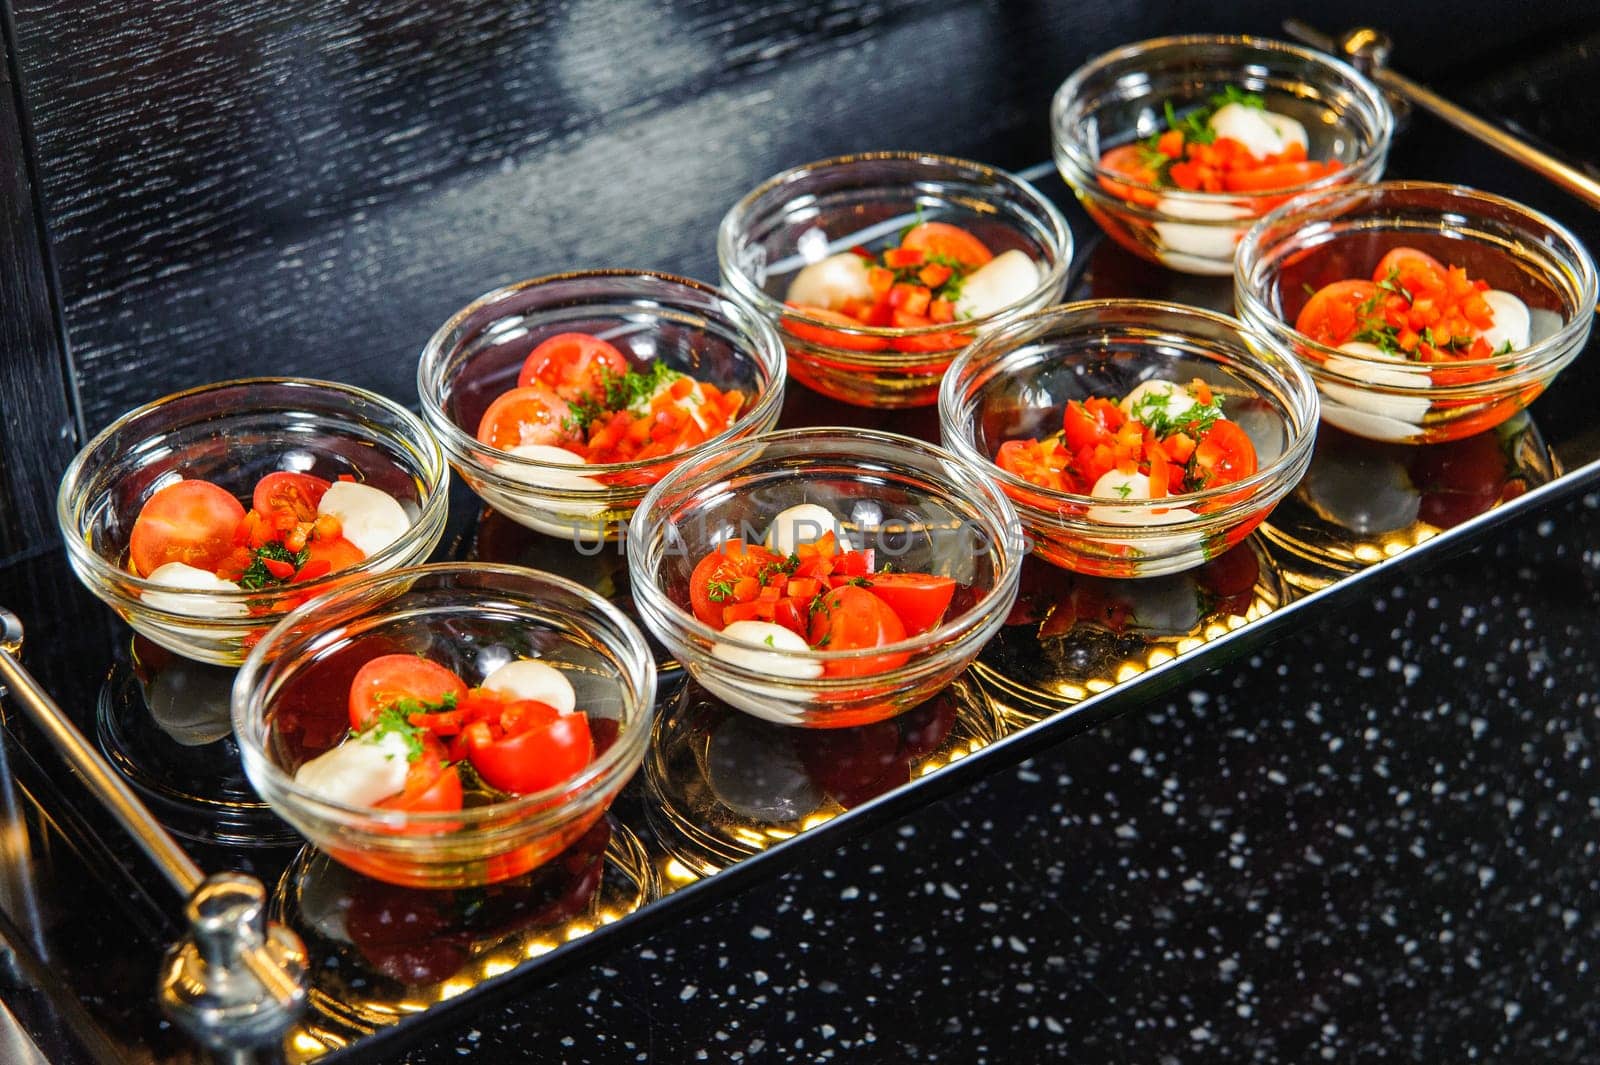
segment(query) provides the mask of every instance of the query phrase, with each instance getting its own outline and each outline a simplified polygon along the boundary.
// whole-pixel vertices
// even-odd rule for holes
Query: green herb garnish
[[[243,589],[256,590],[281,587],[290,583],[293,577],[277,577],[265,565],[264,559],[288,563],[294,566],[296,573],[309,560],[309,548],[296,552],[291,551],[280,541],[271,541],[253,550],[251,561],[239,578],[238,583]]]

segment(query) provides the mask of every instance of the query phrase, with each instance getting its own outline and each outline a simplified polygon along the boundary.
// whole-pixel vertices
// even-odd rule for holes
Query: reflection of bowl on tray
[[[506,880],[543,864],[582,836],[600,818],[642,759],[650,728],[656,679],[642,635],[615,607],[587,589],[547,574],[479,562],[416,567],[348,584],[292,613],[263,639],[241,670],[234,690],[233,718],[247,775],[278,814],[339,861],[373,877],[413,887],[460,887]],[[474,684],[510,660],[536,659],[555,668],[570,682],[595,742],[593,761],[564,782],[530,793],[453,810],[397,810],[333,800],[293,776],[301,764],[340,743],[350,726],[346,698],[357,670],[380,656],[420,654]]]

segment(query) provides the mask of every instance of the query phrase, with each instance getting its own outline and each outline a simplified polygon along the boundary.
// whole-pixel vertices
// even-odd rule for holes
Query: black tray
[[[1494,492],[1441,489],[1408,520],[1405,500],[1381,510],[1381,492],[1331,493],[1365,509],[1356,535],[1329,523],[1345,504],[1299,492],[1274,515],[1273,527],[1198,573],[1154,582],[1093,581],[1040,567],[1027,583],[1017,618],[945,698],[873,732],[798,737],[710,704],[682,677],[665,677],[658,741],[615,809],[606,840],[590,840],[563,872],[444,903],[390,898],[390,905],[431,905],[439,942],[453,950],[442,962],[384,958],[389,976],[351,978],[364,956],[305,916],[302,877],[326,864],[284,848],[237,846],[261,830],[260,811],[230,792],[229,739],[166,751],[175,765],[224,767],[206,786],[232,804],[224,832],[214,832],[180,785],[161,795],[156,808],[192,838],[206,868],[244,867],[279,885],[276,911],[301,924],[318,959],[315,1010],[289,1043],[291,1060],[356,1061],[394,1053],[398,1043],[599,952],[611,950],[797,861],[1029,756],[1203,670],[1216,670],[1285,626],[1313,626],[1335,597],[1359,594],[1378,574],[1471,542],[1492,525],[1600,475],[1600,427],[1586,398],[1600,390],[1600,362],[1590,350],[1523,416],[1482,440],[1448,445],[1463,457],[1434,464],[1457,469],[1493,453],[1503,460]],[[24,966],[50,959],[52,995],[81,1043],[154,1060],[184,1060],[191,1051],[154,1016],[154,956],[176,933],[176,904],[142,874],[143,862],[56,770],[37,739],[22,729],[24,745],[11,753],[47,910],[73,915],[43,936],[5,929]],[[1230,308],[1230,282],[1171,274],[1138,261],[1100,238],[1046,164],[1025,172],[1067,208],[1079,246],[1071,297],[1138,295]],[[1473,183],[1553,212],[1591,246],[1600,246],[1596,216],[1440,127],[1420,120],[1397,152],[1391,174],[1435,178],[1473,168]],[[70,646],[90,663],[106,662],[96,720],[105,744],[163,744],[162,737],[139,731],[128,632],[71,624],[71,606],[84,599],[60,571],[61,601],[42,627],[47,633],[76,628]],[[538,563],[625,594],[625,573],[603,562],[561,557],[550,542],[483,515],[464,491],[440,557],[495,557]],[[1401,484],[1413,477],[1421,449],[1375,446],[1324,431],[1315,466],[1342,484]],[[839,406],[793,386],[783,423],[875,426],[937,440],[932,411],[879,412]],[[844,781],[817,766],[863,768]],[[600,891],[585,896],[599,868]]]

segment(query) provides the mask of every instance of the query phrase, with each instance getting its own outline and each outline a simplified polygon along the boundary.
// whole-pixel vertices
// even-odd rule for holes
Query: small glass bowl
[[[939,396],[943,442],[959,457],[976,464],[999,485],[1015,505],[1034,552],[1046,560],[1076,572],[1109,577],[1152,577],[1200,566],[1243,540],[1298,481],[1311,457],[1317,422],[1317,395],[1309,376],[1294,360],[1277,353],[1229,317],[1183,305],[1137,300],[1104,300],[1065,304],[1013,322],[972,347],[952,367]],[[1223,486],[1159,499],[1116,501],[1039,487],[997,466],[993,460],[1001,445],[1011,439],[1046,438],[1060,431],[1066,402],[1097,396],[1116,401],[1149,379],[1186,383],[1198,377],[1208,382],[1226,414],[1250,436],[1259,461],[1256,474]],[[1194,518],[1173,521],[1174,507],[1197,512]]]
[[[885,409],[933,405],[944,370],[971,338],[1006,320],[1057,301],[1064,291],[1073,251],[1072,235],[1060,210],[1028,183],[1001,170],[965,160],[919,153],[883,152],[831,158],[783,171],[745,196],[724,216],[718,231],[718,256],[723,285],[776,324],[789,353],[789,371],[796,380],[824,395],[856,405]],[[919,220],[948,222],[969,230],[997,255],[1012,249],[1023,251],[1040,267],[1041,282],[1026,298],[992,315],[966,320],[958,330],[947,324],[904,329],[849,326],[823,320],[785,305],[785,293],[795,273],[810,263],[859,245],[876,251]]]
[[[349,385],[305,379],[257,378],[213,383],[164,397],[122,416],[91,440],[70,463],[58,491],[57,516],[71,565],[80,580],[140,633],[179,656],[199,661],[237,666],[261,634],[295,605],[352,576],[413,564],[426,558],[442,537],[448,509],[448,469],[439,446],[416,416],[388,399]],[[259,478],[280,469],[311,473],[330,481],[345,474],[393,494],[412,520],[403,537],[354,567],[276,591],[181,592],[184,600],[207,606],[215,617],[174,611],[145,602],[146,592],[172,593],[170,587],[137,577],[126,568],[131,530],[143,505],[158,489],[184,478],[210,480],[246,502]]]
[[[1089,214],[1113,240],[1140,257],[1185,273],[1225,276],[1232,272],[1236,245],[1255,219],[1301,192],[1378,179],[1385,165],[1394,119],[1381,91],[1352,67],[1324,53],[1263,38],[1195,35],[1151,39],[1115,49],[1078,68],[1059,88],[1052,102],[1052,135],[1056,165]],[[1256,193],[1194,192],[1143,184],[1100,166],[1107,150],[1166,131],[1165,105],[1169,102],[1179,113],[1233,86],[1263,97],[1269,110],[1297,119],[1307,129],[1309,158],[1343,162],[1343,169],[1316,180],[1280,190]]]
[[[317,846],[352,869],[387,882],[429,888],[473,886],[518,877],[566,849],[595,823],[642,761],[651,726],[656,681],[648,650],[638,628],[603,598],[565,579],[525,569],[473,562],[429,565],[386,573],[342,586],[302,606],[273,628],[252,652],[233,684],[232,718],[246,774],[267,804]],[[556,787],[488,805],[447,812],[394,811],[330,801],[295,783],[292,773],[300,763],[338,742],[348,729],[346,695],[356,669],[379,654],[416,652],[449,667],[471,685],[511,659],[536,657],[565,672],[589,720],[599,754],[578,776]]]
[[[651,484],[679,462],[773,427],[781,410],[785,380],[785,353],[768,321],[711,287],[687,278],[641,271],[599,270],[547,276],[488,292],[452,317],[428,340],[418,368],[418,385],[423,415],[458,472],[489,506],[520,524],[550,536],[587,541],[614,540]],[[479,442],[475,431],[486,408],[498,395],[515,386],[526,355],[543,340],[564,332],[586,332],[612,342],[636,369],[655,360],[722,389],[739,389],[747,396],[747,407],[732,426],[698,446],[660,458],[610,464],[566,465],[524,458]]]
[[[893,434],[832,428],[783,431],[753,438],[678,468],[651,490],[632,520],[626,543],[636,605],[646,626],[709,692],[737,708],[776,723],[824,728],[855,726],[886,719],[921,703],[954,679],[1002,624],[1016,594],[1022,547],[1015,512],[998,489],[975,470],[935,446]],[[960,586],[946,621],[927,633],[871,650],[782,652],[732,639],[697,619],[688,606],[688,583],[696,562],[732,537],[758,543],[774,516],[802,502],[832,509],[854,546],[874,548],[879,568],[890,561],[899,572],[927,572],[954,578]],[[876,674],[795,679],[718,656],[719,649],[809,662],[825,670],[883,655],[909,654],[905,664]]]
[[[1379,441],[1410,444],[1438,443],[1481,433],[1500,424],[1530,404],[1583,349],[1593,324],[1597,292],[1596,267],[1585,247],[1558,222],[1510,200],[1459,186],[1418,182],[1390,182],[1301,197],[1261,219],[1242,244],[1235,274],[1235,300],[1240,317],[1283,353],[1304,363],[1322,395],[1322,419],[1352,434]],[[1431,363],[1384,359],[1340,351],[1314,341],[1291,327],[1314,290],[1338,280],[1369,278],[1386,252],[1403,245],[1416,248],[1522,299],[1530,309],[1532,343],[1527,348],[1484,359]]]

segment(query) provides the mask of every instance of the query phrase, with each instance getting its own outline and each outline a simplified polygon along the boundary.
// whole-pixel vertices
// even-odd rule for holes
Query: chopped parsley
[[[709,580],[707,587],[708,598],[714,602],[724,602],[734,597],[734,582],[730,580]]]
[[[1214,397],[1212,404],[1197,403],[1175,414],[1169,410],[1172,393],[1150,391],[1141,396],[1128,413],[1130,417],[1151,429],[1159,440],[1181,431],[1191,436],[1198,436],[1225,416],[1220,404]]]
[[[663,386],[684,375],[672,369],[663,360],[657,360],[645,371],[630,370],[620,376],[603,367],[599,369],[600,391],[586,393],[569,404],[569,413],[562,423],[562,428],[571,433],[585,432],[592,423],[614,412],[627,409],[641,402],[646,402]]]
[[[766,637],[765,635],[763,642],[769,647],[775,648],[775,640],[774,635],[769,633]]]
[[[414,763],[422,756],[424,749],[422,734],[424,730],[411,724],[402,705],[413,700],[404,700],[382,710],[373,724],[358,737],[362,740],[377,744],[388,734],[398,735],[405,743],[407,749],[406,758],[408,763]]]
[[[281,541],[270,541],[260,547],[253,549],[251,561],[238,579],[239,586],[248,590],[257,590],[280,587],[289,584],[293,575],[282,577],[274,575],[265,564],[265,560],[287,563],[293,566],[296,572],[309,560],[309,547],[296,552],[290,551]]]

